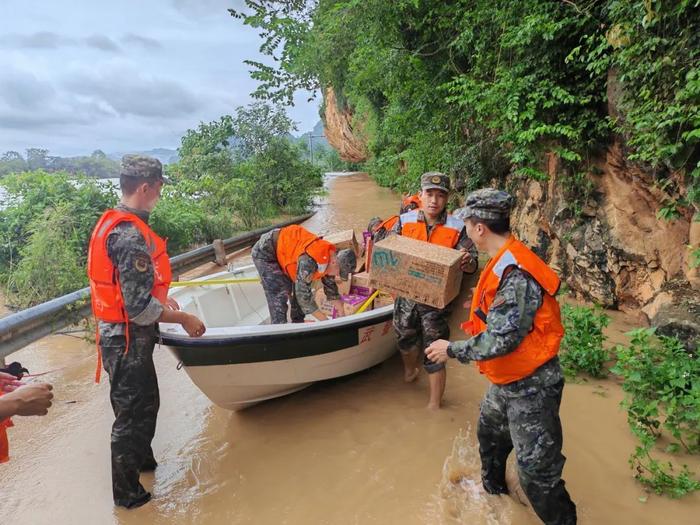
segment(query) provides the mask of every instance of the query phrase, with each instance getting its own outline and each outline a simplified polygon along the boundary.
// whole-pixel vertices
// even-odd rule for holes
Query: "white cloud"
[[[88,153],[96,149],[107,151],[142,150],[157,147],[176,147],[187,129],[218,118],[251,101],[250,94],[257,86],[250,78],[244,58],[259,59],[257,32],[231,17],[225,9],[242,6],[239,0],[125,0],[109,3],[75,0],[37,4],[20,0],[4,0],[0,8],[0,114],[0,152],[11,149],[23,151],[26,147],[46,147],[55,155]],[[308,104],[304,94],[296,98],[298,104],[288,112],[302,132],[311,129],[317,120],[318,102]]]

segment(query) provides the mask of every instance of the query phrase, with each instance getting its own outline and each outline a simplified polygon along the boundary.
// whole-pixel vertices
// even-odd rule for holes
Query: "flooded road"
[[[112,507],[108,434],[113,420],[106,381],[94,386],[94,348],[89,343],[67,336],[51,336],[11,356],[35,372],[57,370],[43,377],[55,385],[56,403],[45,418],[17,418],[10,435],[12,461],[0,467],[0,516],[30,524],[395,524],[533,524],[540,523],[528,509],[511,498],[484,495],[479,488],[479,463],[475,434],[479,402],[487,384],[472,366],[449,362],[445,408],[437,413],[426,411],[427,379],[423,373],[417,383],[404,385],[399,356],[361,374],[311,386],[306,390],[234,414],[212,405],[176,366],[176,361],[165,348],[155,350],[162,401],[153,449],[160,464],[155,474],[141,476],[145,486],[154,493],[154,501],[132,512]],[[623,393],[613,380],[566,385],[562,411],[567,462],[564,475],[582,524],[697,525],[700,521],[700,494],[679,501],[648,495],[634,482],[626,460],[636,444],[618,405]],[[359,234],[373,215],[387,216],[398,208],[399,197],[358,174],[330,179],[327,200],[306,226],[321,233],[352,227]],[[623,341],[622,333],[632,327],[624,316],[616,315],[608,331],[612,340]],[[453,336],[465,312],[459,307],[452,320]],[[690,462],[690,469],[700,473],[700,461]]]

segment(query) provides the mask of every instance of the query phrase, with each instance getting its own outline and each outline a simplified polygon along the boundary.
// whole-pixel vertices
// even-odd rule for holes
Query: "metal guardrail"
[[[0,359],[43,337],[86,318],[91,314],[90,295],[89,287],[35,306],[0,319]],[[214,259],[214,247],[210,244],[171,258],[173,275],[178,275],[201,265]],[[224,245],[228,252],[253,245],[261,235],[273,229],[300,223],[311,217],[312,213],[293,218],[285,222],[259,229],[225,240]]]

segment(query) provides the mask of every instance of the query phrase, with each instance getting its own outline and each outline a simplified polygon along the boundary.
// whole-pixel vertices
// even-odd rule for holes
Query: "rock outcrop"
[[[325,103],[324,124],[324,133],[328,141],[344,161],[357,163],[367,161],[368,155],[365,137],[362,132],[361,126],[356,120],[351,109],[347,108],[339,109],[335,93],[332,87],[328,87],[325,92],[324,99]]]
[[[520,184],[516,193],[517,202],[512,221],[517,234],[531,246],[561,274],[570,288],[577,296],[611,308],[616,308],[640,316],[640,325],[646,322],[659,327],[659,333],[681,335],[687,342],[700,341],[700,294],[692,285],[697,285],[697,270],[691,268],[688,246],[698,234],[698,226],[687,215],[671,221],[658,219],[656,214],[661,204],[670,197],[642,171],[626,162],[621,147],[615,143],[608,151],[598,175],[589,175],[594,190],[577,217],[564,193],[559,164],[554,154],[548,157],[548,182],[527,181]]]

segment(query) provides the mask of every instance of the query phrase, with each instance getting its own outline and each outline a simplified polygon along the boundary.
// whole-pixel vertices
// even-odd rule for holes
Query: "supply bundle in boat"
[[[392,235],[374,245],[369,273],[371,286],[384,292],[408,298],[420,303],[440,308],[447,306],[459,293],[462,276],[460,264],[462,254],[460,251],[398,235]]]
[[[364,304],[369,297],[368,295],[352,293],[350,294],[341,294],[341,298],[344,308],[344,315],[353,315]],[[327,298],[322,287],[315,292],[315,299],[318,306],[321,311],[328,316],[334,319],[339,317],[338,313],[332,303]]]
[[[370,284],[370,275],[366,272],[361,272],[352,275],[350,290],[350,293],[361,295],[370,296],[375,290]]]

